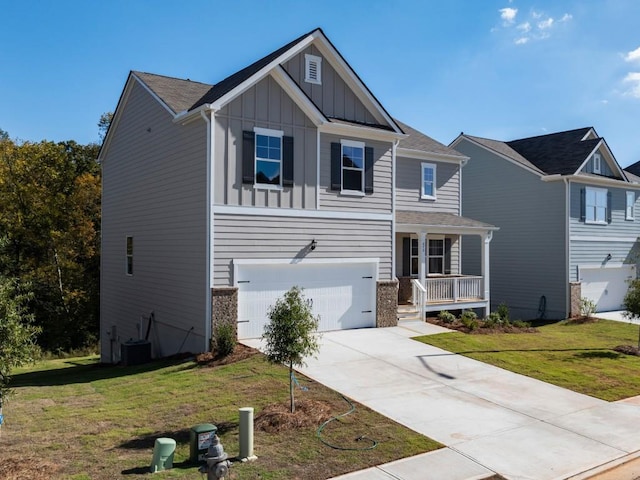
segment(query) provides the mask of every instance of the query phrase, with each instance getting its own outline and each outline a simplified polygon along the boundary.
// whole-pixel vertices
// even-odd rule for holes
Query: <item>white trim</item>
[[[145,90],[157,101],[162,105],[173,118],[176,116],[176,113],[152,90],[145,84],[143,80],[139,78],[136,74],[132,72],[132,75]]]
[[[482,235],[488,232],[499,230],[499,227],[487,227],[453,226],[449,226],[435,225],[435,226],[423,224],[412,224],[398,223],[396,229],[397,232],[402,233],[413,233],[422,231],[431,233],[447,235],[448,234],[455,235],[453,234],[464,235]]]
[[[541,177],[541,180],[545,182],[562,181],[566,179],[572,182],[589,186],[590,185],[598,185],[608,187],[640,190],[640,183],[636,184],[624,179],[617,179],[608,177],[591,175],[580,174],[564,175],[555,174]]]
[[[638,241],[640,237],[636,236],[622,237],[612,236],[614,237],[604,236],[586,236],[576,235],[570,237],[570,241],[596,242],[608,243],[612,242],[621,243],[634,243]]]
[[[332,134],[339,136],[349,136],[362,138],[370,140],[391,141],[398,139],[402,139],[407,137],[407,135],[393,132],[392,131],[371,127],[364,125],[355,125],[333,122],[330,121],[318,126],[322,133]]]
[[[328,120],[325,116],[301,89],[291,78],[279,64],[271,73],[272,77],[291,98],[294,102],[307,116],[316,126],[326,123]]]
[[[207,279],[206,284],[205,326],[204,351],[210,350],[210,341],[212,337],[211,325],[212,317],[212,289],[214,285],[213,267],[214,259],[214,220],[212,212],[212,207],[214,203],[214,187],[215,183],[214,152],[215,128],[215,114],[211,110],[208,117],[206,112],[202,111],[201,115],[205,122],[207,132],[206,159],[207,167],[206,218],[205,222],[206,228],[207,244],[205,256],[205,274]]]
[[[571,257],[571,250],[570,231],[571,227],[570,218],[570,210],[571,188],[569,180],[566,177],[563,182],[565,186],[565,210],[564,214],[565,218],[565,230],[564,234],[565,240],[565,251],[566,257],[564,262],[565,276],[565,315],[568,319],[571,313],[571,294],[570,296],[571,269],[569,265]]]
[[[423,162],[421,165],[420,190],[421,195],[420,196],[421,199],[430,200],[437,200],[437,191],[436,193],[437,185],[437,164]],[[426,194],[424,189],[425,179],[424,180],[425,169],[432,169],[433,173],[432,184],[432,195]]]
[[[602,172],[602,155],[597,152],[593,154],[593,173],[601,174]]]
[[[314,55],[309,54],[305,54],[305,76],[304,81],[312,84],[321,85],[322,83],[321,75],[322,69],[322,57]],[[310,75],[311,67],[315,62],[316,67],[315,74],[316,72],[315,78]]]
[[[349,140],[345,139],[341,139],[340,141],[341,145],[346,146],[357,148],[362,148],[363,150],[363,155],[364,153],[365,143],[360,141]]]
[[[341,188],[340,195],[353,196],[365,196],[365,179],[366,161],[365,142],[342,139],[340,140],[341,148],[340,162]],[[362,168],[354,167],[344,167],[344,147],[348,147],[362,150]],[[345,170],[353,172],[361,172],[361,176],[360,189],[344,189],[344,176]]]
[[[589,186],[586,186],[584,193],[584,204],[585,208],[584,217],[585,218],[584,222],[585,224],[606,225],[608,224],[607,219],[610,213],[609,211],[608,190],[605,188]],[[589,218],[589,211],[588,196],[590,190],[596,193],[596,201],[594,205],[591,206],[596,209],[593,213],[594,217],[591,221]],[[603,208],[603,206],[597,202],[598,194],[604,193],[605,205],[604,203],[604,220],[597,220],[597,210]]]
[[[274,259],[232,259],[233,271],[233,286],[237,286],[238,273],[237,270],[239,266],[254,265],[281,265],[296,264],[309,265],[346,264],[375,264],[375,281],[379,281],[379,267],[380,259],[375,257],[361,258],[337,258],[306,258]]]
[[[281,130],[277,130],[258,127],[253,127],[253,129],[254,133],[265,136],[282,137],[284,136],[284,132]]]
[[[396,177],[397,155],[397,148],[399,141],[395,140],[392,144],[392,182],[391,186],[392,192],[392,214],[391,243],[392,262],[391,267],[392,273],[391,278],[396,279],[396,222],[395,218],[396,210]]]
[[[320,185],[321,165],[321,150],[320,146],[321,140],[321,135],[319,130],[317,128],[316,133],[316,143],[317,141],[316,150],[316,186],[315,184],[316,192],[316,201],[315,208],[320,211],[321,205]]]
[[[358,212],[344,211],[330,211],[282,208],[256,207],[252,207],[224,205],[214,205],[213,212],[217,214],[238,215],[273,216],[277,217],[308,218],[343,219],[356,220],[393,221],[393,215],[389,213]]]
[[[636,196],[635,192],[631,191],[625,191],[625,220],[633,221],[635,218],[635,208]],[[631,198],[631,203],[630,201]]]
[[[586,166],[589,161],[593,156],[599,149],[603,143],[603,142],[604,141],[600,140],[595,147],[594,147],[586,158],[574,173],[575,174],[582,171]]]
[[[280,157],[277,161],[279,164],[279,184],[259,183],[256,181],[258,169],[258,161],[275,164],[276,160],[268,158],[258,157],[258,143],[256,138],[254,142],[254,188],[269,190],[277,190],[281,191],[283,188],[284,153],[283,144],[283,140],[284,132],[280,130],[276,130],[258,127],[253,127],[253,130],[256,136],[271,137],[280,139]]]
[[[341,190],[338,194],[338,196],[353,197],[365,197],[366,195],[363,191],[351,190]]]
[[[593,128],[589,128],[589,129],[586,134],[585,134],[581,140],[581,141],[598,138],[597,134]]]
[[[398,147],[398,156],[403,157],[420,160],[436,161],[441,162],[448,163],[461,164],[470,158],[462,155],[459,156],[443,154],[433,152],[417,150],[400,147]]]

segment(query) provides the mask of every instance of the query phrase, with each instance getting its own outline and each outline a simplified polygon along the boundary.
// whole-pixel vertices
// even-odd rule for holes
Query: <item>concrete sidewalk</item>
[[[412,336],[439,332],[445,330],[416,320],[398,327],[339,331],[323,334],[320,353],[316,359],[309,359],[302,373],[416,431],[445,444],[448,448],[350,474],[339,478],[400,480],[437,479],[468,480],[485,478],[495,472],[509,479],[554,480],[572,478],[589,478],[601,465],[617,462],[640,450],[640,435],[636,432],[640,421],[640,406],[631,402],[610,403],[513,373],[412,340]],[[260,348],[261,342],[256,340],[245,343]]]

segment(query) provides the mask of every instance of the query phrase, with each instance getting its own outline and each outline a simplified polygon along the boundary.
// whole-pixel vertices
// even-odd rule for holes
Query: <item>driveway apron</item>
[[[412,340],[411,336],[442,331],[422,322],[397,327],[338,331],[322,334],[320,351],[316,358],[307,358],[307,366],[299,370],[309,377],[416,431],[444,444],[457,455],[460,464],[471,461],[509,479],[525,479],[546,480],[568,478],[640,450],[640,436],[636,433],[640,422],[640,406],[628,403],[610,403],[577,393],[495,367]],[[260,341],[249,341],[255,347],[260,347]]]

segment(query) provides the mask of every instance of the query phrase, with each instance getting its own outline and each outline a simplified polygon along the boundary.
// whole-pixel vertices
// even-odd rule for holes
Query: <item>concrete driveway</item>
[[[412,322],[399,327],[340,331],[323,334],[320,353],[301,372],[400,423],[444,444],[450,448],[419,457],[421,463],[401,463],[396,466],[405,474],[377,469],[361,477],[356,473],[344,478],[389,478],[412,479],[427,478],[458,479],[481,478],[494,471],[509,479],[527,479],[544,480],[589,477],[583,473],[605,464],[618,462],[640,450],[640,406],[631,401],[610,403],[548,384],[414,341],[410,337],[444,330],[422,322]],[[252,346],[259,347],[261,341],[249,341]]]

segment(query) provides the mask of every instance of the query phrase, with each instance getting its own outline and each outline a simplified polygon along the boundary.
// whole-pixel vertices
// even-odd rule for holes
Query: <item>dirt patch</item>
[[[640,356],[640,349],[637,347],[629,345],[618,345],[620,346],[616,346],[613,350],[617,352],[622,353],[627,355]]]
[[[260,354],[259,351],[243,344],[237,344],[234,350],[230,355],[224,356],[219,355],[217,352],[206,352],[196,356],[196,363],[201,366],[212,367],[232,364]]]
[[[43,459],[34,457],[12,457],[3,459],[0,463],[0,477],[4,480],[47,480],[53,477],[56,473],[60,471],[60,467],[53,463]]]
[[[332,405],[326,401],[309,400],[303,399],[295,401],[295,412],[290,413],[290,403],[279,403],[266,406],[255,418],[255,427],[260,430],[270,433],[277,433],[303,427],[318,426],[331,418]]]
[[[587,316],[578,316],[580,317],[576,317],[568,319],[566,323],[569,324],[586,324],[599,322],[597,317]]]

